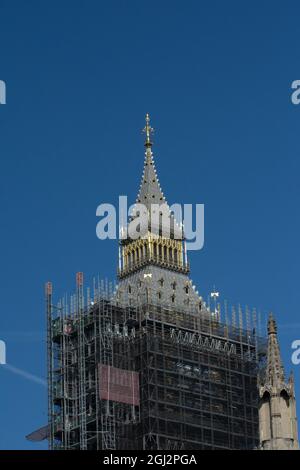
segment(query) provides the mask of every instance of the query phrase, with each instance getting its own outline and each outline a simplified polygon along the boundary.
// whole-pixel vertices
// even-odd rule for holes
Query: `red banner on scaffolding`
[[[130,404],[137,406],[140,404],[139,379],[139,376],[137,372],[121,369],[110,366],[99,364],[99,389],[100,399],[107,400]]]

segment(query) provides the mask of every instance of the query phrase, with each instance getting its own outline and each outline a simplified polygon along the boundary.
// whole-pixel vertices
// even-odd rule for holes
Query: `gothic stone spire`
[[[283,384],[285,379],[284,374],[284,370],[281,358],[280,349],[277,336],[277,327],[276,322],[271,312],[268,321],[268,345],[267,368],[267,376],[266,378],[269,384],[274,385],[272,386]]]
[[[121,245],[119,261],[119,279],[130,276],[136,272],[143,276],[143,269],[153,267],[157,268],[155,274],[160,280],[162,275],[162,270],[167,275],[172,276],[172,279],[179,275],[180,279],[176,284],[183,283],[181,291],[188,290],[186,284],[191,282],[186,276],[189,271],[189,267],[187,259],[182,222],[176,221],[172,209],[168,204],[160,186],[155,167],[152,150],[152,138],[153,129],[150,125],[150,118],[148,114],[146,116],[146,124],[143,130],[145,133],[145,158],[142,179],[135,206],[131,216],[131,222],[139,223],[140,209],[139,205],[143,205],[146,209],[148,213],[147,225],[144,224],[140,229],[138,238],[129,238],[122,240]],[[194,295],[198,302],[198,296]],[[170,285],[175,283],[170,281]]]
[[[296,406],[293,381],[292,376],[288,382],[285,381],[284,370],[281,358],[279,344],[277,336],[277,328],[275,320],[271,313],[268,322],[268,339],[267,366],[264,380],[260,387],[259,392],[260,397],[259,408],[260,444],[260,449],[272,450],[299,449],[297,427]]]
[[[151,134],[155,131],[150,125],[150,118],[148,113],[146,116],[146,125],[143,131],[146,135],[145,145],[146,149],[145,156],[143,173],[140,187],[138,195],[136,202],[143,204],[150,210],[152,204],[158,204],[160,205],[166,203],[166,200],[161,189],[156,171],[152,150]]]

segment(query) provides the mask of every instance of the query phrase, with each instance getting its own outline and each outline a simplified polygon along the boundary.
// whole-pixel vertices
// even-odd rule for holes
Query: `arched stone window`
[[[284,399],[285,402],[287,407],[289,407],[290,401],[289,395],[288,394],[286,390],[284,389],[283,389],[280,394],[280,396],[283,400]]]

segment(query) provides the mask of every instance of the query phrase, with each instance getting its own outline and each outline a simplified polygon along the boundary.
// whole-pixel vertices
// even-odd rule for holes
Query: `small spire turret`
[[[268,321],[268,339],[267,362],[266,372],[264,381],[261,385],[259,391],[260,398],[259,407],[260,435],[260,449],[272,450],[299,449],[298,439],[296,407],[293,378],[291,375],[289,380],[285,382],[285,376],[284,369],[280,352],[279,342],[277,336],[277,325],[272,313],[270,313]]]
[[[277,335],[277,325],[272,313],[270,313],[268,321],[268,346],[267,369],[267,379],[270,384],[283,384],[285,380],[285,376],[280,351]]]

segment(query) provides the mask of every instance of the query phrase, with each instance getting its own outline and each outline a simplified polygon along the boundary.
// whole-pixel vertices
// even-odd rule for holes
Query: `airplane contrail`
[[[4,364],[1,366],[9,370],[14,373],[23,377],[26,379],[36,383],[45,387],[47,386],[47,381],[35,375],[21,369],[15,367],[9,364]]]

